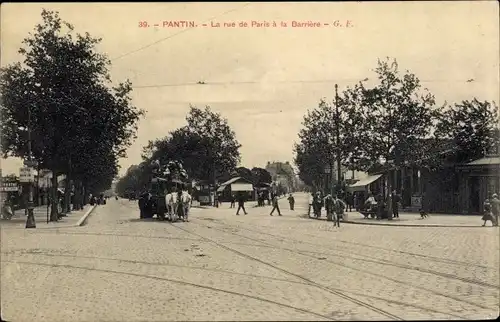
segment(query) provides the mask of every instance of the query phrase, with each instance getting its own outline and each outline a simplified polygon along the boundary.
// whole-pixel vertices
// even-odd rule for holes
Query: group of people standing
[[[493,226],[498,226],[499,224],[500,208],[500,199],[498,198],[498,194],[494,193],[491,197],[486,199],[483,205],[484,210],[484,214],[482,218],[484,222],[482,226],[485,226],[487,221],[491,221]]]
[[[108,197],[103,194],[98,195],[100,196],[95,196],[91,194],[90,197],[89,203],[93,206],[94,205],[105,205],[107,202]]]
[[[378,194],[376,197],[370,193],[363,206],[363,210],[376,212],[376,219],[382,219],[388,217],[399,218],[399,210],[401,203],[401,198],[399,194],[393,189],[392,193],[387,196],[385,199],[382,194]]]
[[[319,190],[318,192],[312,195],[309,204],[309,208],[308,215],[310,216],[311,207],[313,211],[313,217],[317,219],[321,219],[321,212],[323,207],[325,208],[327,216],[327,221],[333,221],[335,226],[340,227],[340,219],[345,217],[344,213],[348,207],[347,203],[341,199],[335,194],[327,194],[324,198]]]

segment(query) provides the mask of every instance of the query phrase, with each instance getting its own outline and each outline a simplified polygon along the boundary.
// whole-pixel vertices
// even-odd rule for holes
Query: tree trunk
[[[58,221],[58,210],[57,189],[58,189],[57,182],[57,173],[53,168],[52,170],[52,185],[50,194],[51,196],[50,198],[51,206],[50,221]]]
[[[71,213],[71,193],[72,187],[71,183],[72,178],[71,167],[71,158],[70,156],[68,163],[68,172],[66,176],[65,185],[64,208],[66,208],[62,211],[65,213]]]
[[[65,182],[64,201],[64,206],[63,213],[67,213],[66,214],[71,212],[71,178],[69,174],[68,175],[67,173]]]
[[[83,204],[84,206],[88,204],[88,189],[86,183],[82,182],[83,198]]]
[[[83,184],[81,180],[79,180],[78,183],[78,199],[79,209],[82,210],[83,210],[85,204],[84,201],[84,191]]]
[[[81,183],[79,180],[76,180],[75,183],[74,202],[74,209],[78,210],[82,210],[83,208],[82,200],[83,200],[82,194]]]

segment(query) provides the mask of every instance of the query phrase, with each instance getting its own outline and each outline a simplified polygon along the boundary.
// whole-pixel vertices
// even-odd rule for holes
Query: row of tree
[[[443,164],[442,152],[446,152],[450,162],[461,163],[482,157],[485,150],[498,146],[499,136],[498,107],[491,102],[474,99],[451,105],[436,106],[435,98],[427,89],[423,89],[418,77],[408,71],[400,73],[396,60],[387,59],[379,62],[375,72],[379,81],[375,87],[367,87],[363,81],[341,92],[331,104],[325,100],[321,100],[318,107],[310,111],[305,115],[299,135],[299,142],[294,146],[295,162],[299,169],[301,179],[310,186],[318,185],[322,180],[326,166],[334,163],[339,152],[342,165],[352,170],[365,171],[376,171],[388,166],[415,165],[428,167],[434,169]]]
[[[229,125],[227,120],[207,106],[203,110],[192,105],[186,117],[186,125],[168,133],[165,137],[150,142],[143,148],[142,163],[138,165],[134,165],[129,168],[124,176],[119,179],[116,186],[116,190],[119,195],[123,196],[129,193],[137,194],[142,190],[146,189],[153,175],[154,165],[158,163],[164,165],[175,160],[181,163],[189,178],[196,181],[221,182],[228,180],[234,176],[241,176],[257,184],[273,182],[271,176],[265,169],[259,168],[248,169],[244,167],[236,167],[240,161],[240,144],[237,140],[234,132]]]
[[[90,193],[99,193],[109,188],[118,171],[118,158],[125,156],[125,151],[135,137],[138,121],[144,112],[132,105],[130,95],[132,87],[128,80],[113,87],[109,73],[110,62],[106,55],[100,53],[95,49],[102,39],[91,37],[88,33],[75,35],[73,26],[60,18],[57,12],[43,10],[41,15],[43,20],[23,42],[24,47],[18,51],[24,58],[22,62],[15,63],[3,68],[0,80],[0,90],[2,97],[0,112],[2,116],[1,131],[1,145],[3,157],[13,156],[38,161],[38,169],[50,169],[52,173],[52,207],[51,220],[58,220],[56,201],[57,177],[62,174],[66,175],[66,207],[69,207],[70,185],[73,181],[75,188],[74,205],[77,209],[83,207],[85,197]]]

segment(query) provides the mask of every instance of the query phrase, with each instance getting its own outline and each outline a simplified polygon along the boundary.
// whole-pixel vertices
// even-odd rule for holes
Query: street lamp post
[[[336,118],[336,145],[337,151],[336,155],[337,167],[337,178],[339,185],[342,179],[341,169],[340,142],[340,128],[339,130],[340,122],[340,116],[338,104],[338,86],[339,85],[335,84],[335,96]]]
[[[28,206],[27,204],[28,210],[27,219],[26,223],[25,228],[36,228],[36,224],[34,216],[33,193],[33,182],[29,181],[29,191]],[[31,110],[28,106],[28,158],[24,161],[24,165],[30,168],[30,175],[31,177],[31,172],[33,168],[37,165],[36,161],[32,160],[31,132]]]

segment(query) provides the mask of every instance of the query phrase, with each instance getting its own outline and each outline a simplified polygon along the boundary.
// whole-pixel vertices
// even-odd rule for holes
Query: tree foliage
[[[445,107],[441,115],[440,120],[435,133],[435,137],[452,140],[454,144],[454,148],[453,155],[456,162],[466,162],[483,157],[486,151],[497,150],[500,142],[500,133],[498,107],[493,103],[474,99],[472,100],[465,100],[460,103]]]
[[[228,178],[233,174],[240,159],[239,149],[240,145],[235,137],[235,133],[231,129],[226,120],[220,114],[213,112],[208,106],[203,110],[192,106],[186,118],[187,125],[170,132],[164,137],[150,142],[144,147],[142,156],[145,164],[150,164],[157,161],[161,166],[173,161],[181,162],[187,175],[194,180],[214,180],[214,178]],[[133,189],[133,185],[144,184],[148,180],[142,177],[149,177],[149,172],[134,168],[118,181],[117,190],[122,194],[128,189]],[[239,168],[236,174],[252,180],[252,174],[249,169]]]
[[[125,151],[135,137],[138,121],[143,112],[132,105],[130,95],[132,88],[128,81],[111,88],[111,79],[109,73],[110,62],[106,56],[97,52],[96,47],[102,40],[88,35],[74,34],[72,25],[62,20],[56,12],[42,10],[43,22],[35,26],[35,30],[23,42],[24,47],[18,51],[24,58],[23,63],[16,63],[3,68],[0,80],[0,89],[3,99],[0,110],[2,116],[1,141],[4,156],[15,156],[24,158],[28,157],[28,127],[31,134],[31,151],[33,158],[38,161],[41,167],[51,169],[55,176],[62,174],[71,175],[70,179],[85,181],[85,184],[99,190],[110,184],[117,171],[117,158],[125,156]]]
[[[397,166],[404,162],[410,164],[419,162],[422,157],[423,139],[429,138],[433,127],[436,123],[439,111],[435,106],[434,96],[426,90],[422,91],[419,79],[413,74],[408,71],[401,75],[397,62],[389,59],[383,61],[379,60],[375,71],[380,83],[372,88],[367,88],[361,82],[353,88],[347,89],[341,99],[341,107],[345,110],[352,129],[351,135],[352,153],[349,162],[355,169],[365,171],[380,163],[384,163],[391,159]]]
[[[272,178],[270,172],[265,169],[257,167],[255,167],[251,169],[252,176],[252,180],[255,185],[259,185],[265,183],[269,184],[272,182]]]
[[[346,113],[342,110],[337,111],[332,104],[328,104],[325,100],[321,100],[317,108],[307,112],[302,123],[303,128],[299,132],[299,141],[294,147],[295,156],[294,161],[299,169],[299,177],[308,185],[314,186],[319,184],[324,173],[325,167],[334,165],[335,163],[337,152],[340,151],[341,159],[345,162],[351,154],[352,147],[350,127],[346,120]],[[337,125],[339,133],[339,140],[337,143]]]
[[[254,182],[253,178],[253,174],[251,170],[245,167],[239,167],[235,169],[236,174],[241,177],[246,179],[252,182]]]
[[[208,157],[208,152],[205,146],[204,138],[191,131],[186,127],[182,127],[171,132],[164,138],[149,142],[147,146],[143,149],[144,153],[143,160],[158,160],[162,164],[166,164],[172,160],[178,160],[182,161],[183,166],[191,178],[199,180],[200,179],[208,178],[210,171],[205,165],[206,160]]]
[[[213,112],[209,106],[206,106],[204,110],[191,106],[189,113],[186,118],[188,130],[202,139],[203,144],[205,148],[206,154],[202,160],[205,168],[214,170],[213,176],[234,170],[240,161],[240,154],[239,149],[241,146],[235,137],[235,133],[228,124],[227,119],[223,118],[219,113]]]

